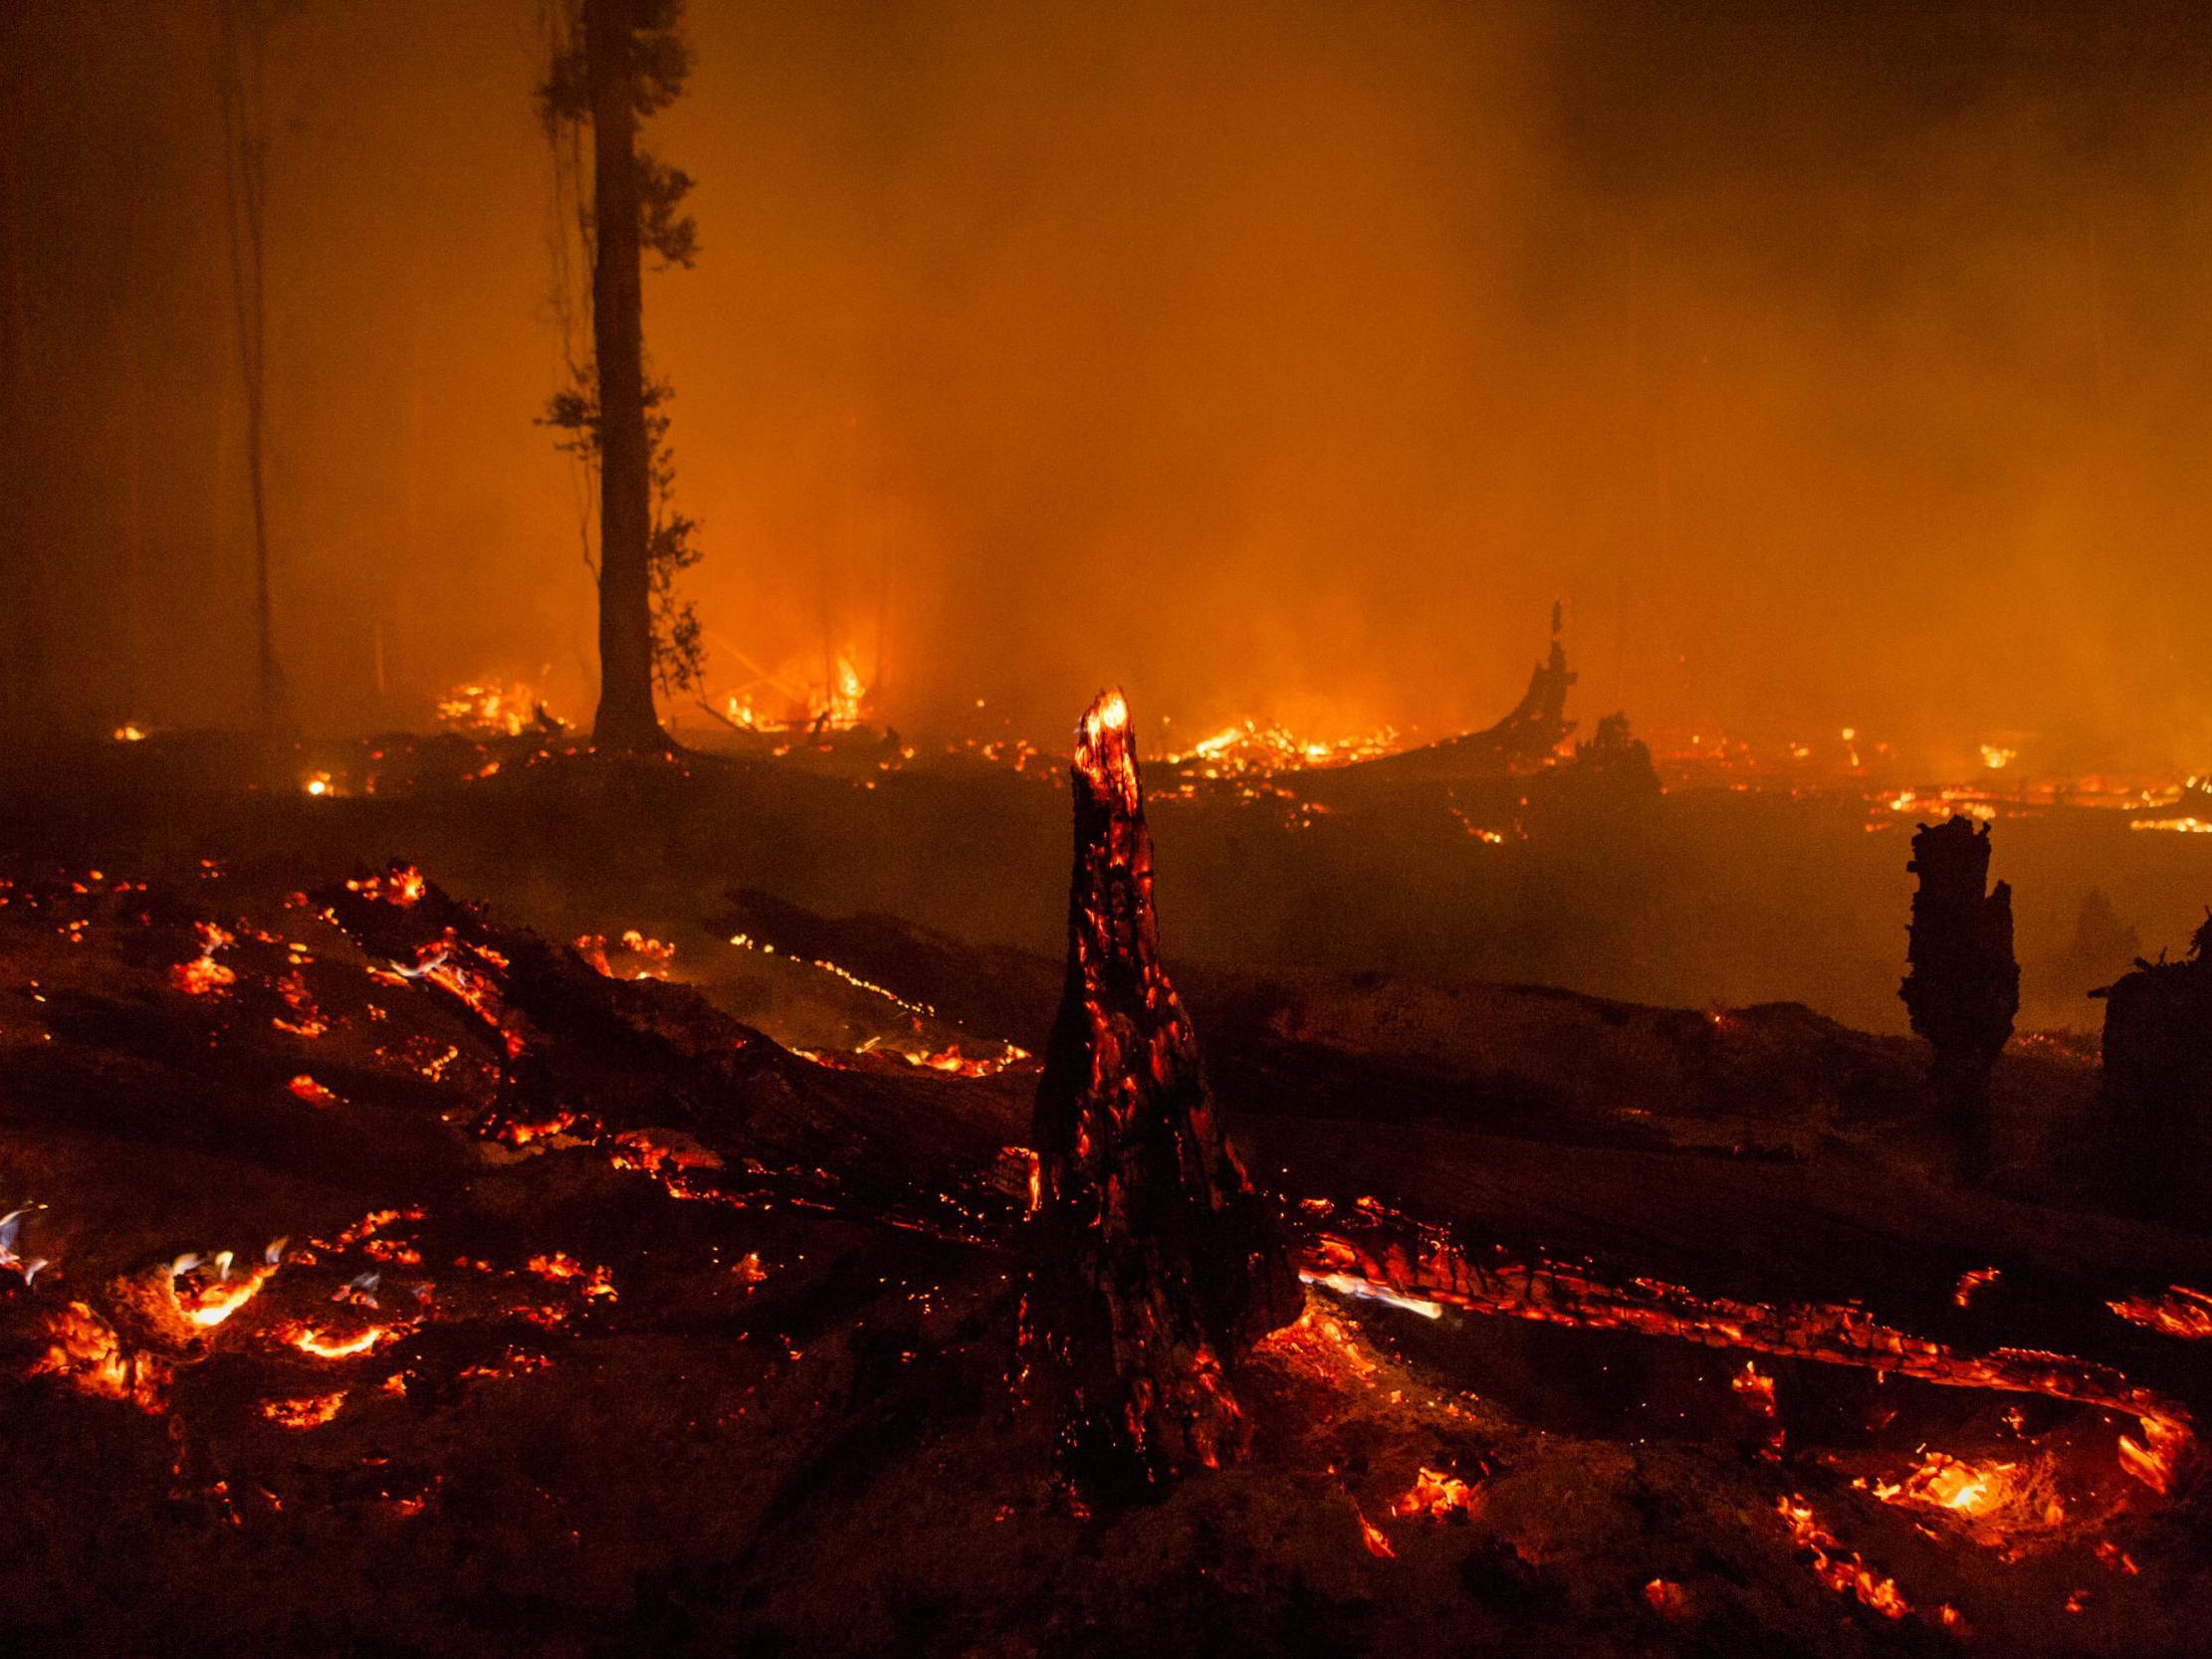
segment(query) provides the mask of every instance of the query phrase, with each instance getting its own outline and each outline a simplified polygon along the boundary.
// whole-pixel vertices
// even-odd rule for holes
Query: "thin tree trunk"
[[[650,450],[645,420],[643,367],[639,177],[635,153],[636,92],[628,0],[585,0],[585,42],[594,145],[593,324],[598,396],[600,479],[599,615],[600,694],[592,740],[603,749],[664,749],[669,745],[654,707],[648,553],[650,537]]]
[[[264,239],[268,122],[265,104],[266,18],[248,14],[236,0],[219,0],[218,80],[225,149],[225,180],[234,316],[244,394],[246,465],[254,553],[258,721],[264,731],[279,728],[287,719],[285,688],[273,641],[273,607],[265,474],[266,361],[265,246]]]

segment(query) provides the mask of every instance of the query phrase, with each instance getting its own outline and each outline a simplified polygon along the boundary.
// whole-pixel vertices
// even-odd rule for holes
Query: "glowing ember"
[[[426,880],[418,869],[412,866],[394,865],[386,874],[347,880],[345,888],[368,899],[402,908],[411,907],[422,899],[426,890]]]
[[[1983,1287],[1996,1281],[2001,1276],[2001,1270],[1993,1266],[1969,1270],[1962,1275],[1954,1291],[1954,1304],[1963,1308],[1969,1306],[1976,1292]]]
[[[319,1326],[294,1323],[282,1329],[280,1339],[303,1352],[320,1359],[339,1360],[369,1353],[408,1334],[409,1327],[373,1325],[350,1332],[339,1332]]]
[[[1383,1559],[1396,1558],[1397,1553],[1385,1535],[1354,1505],[1354,1513],[1359,1526],[1363,1544],[1370,1555]]]
[[[1793,1543],[1811,1555],[1816,1574],[1837,1593],[1853,1595],[1871,1609],[1892,1620],[1901,1618],[1910,1610],[1892,1578],[1878,1575],[1855,1551],[1846,1553],[1838,1540],[1818,1519],[1803,1497],[1792,1494],[1777,1501],[1777,1512],[1789,1527]]]
[[[1772,1376],[1758,1370],[1752,1361],[1746,1359],[1740,1371],[1731,1375],[1730,1383],[1732,1390],[1762,1416],[1773,1417],[1776,1413],[1775,1382]]]
[[[1662,1577],[1654,1577],[1644,1587],[1645,1600],[1653,1609],[1670,1620],[1684,1618],[1688,1612],[1687,1598],[1680,1584]]]
[[[136,1405],[149,1413],[161,1411],[168,1377],[166,1368],[155,1356],[126,1354],[114,1329],[83,1302],[71,1302],[65,1309],[47,1316],[42,1334],[48,1348],[29,1365],[28,1375],[53,1375],[88,1395]]]
[[[2179,1423],[2162,1415],[2145,1415],[2139,1418],[2142,1440],[2121,1434],[2116,1444],[2122,1469],[2162,1496],[2170,1495],[2176,1483],[2180,1462],[2192,1444],[2191,1432]]]
[[[2121,1318],[2183,1340],[2212,1340],[2212,1295],[2182,1285],[2174,1285],[2156,1299],[2133,1297],[2106,1303],[2110,1311]]]
[[[297,1098],[311,1105],[321,1108],[331,1108],[342,1104],[341,1098],[308,1074],[303,1073],[292,1078],[288,1085],[289,1091]]]
[[[2064,1524],[2066,1510],[2052,1487],[2048,1461],[2026,1467],[2010,1461],[1975,1465],[1940,1452],[1931,1452],[1898,1482],[1872,1484],[1871,1491],[1880,1502],[1942,1511],[1971,1520],[2001,1522],[2008,1532],[2028,1528],[2054,1529]]]
[[[550,1282],[574,1282],[581,1295],[590,1300],[614,1300],[617,1294],[609,1269],[603,1265],[588,1268],[564,1252],[555,1252],[549,1255],[537,1255],[530,1258],[527,1265],[529,1271]]]
[[[235,984],[237,975],[234,969],[215,960],[216,952],[233,944],[235,940],[231,933],[213,923],[195,923],[195,931],[200,942],[200,955],[189,961],[173,965],[168,973],[172,987],[189,995],[208,995]]]
[[[1623,1330],[1727,1348],[1893,1372],[1940,1385],[2035,1393],[2134,1415],[2142,1421],[2143,1441],[2120,1436],[2117,1452],[2123,1468],[2161,1493],[2169,1491],[2194,1444],[2194,1429],[2184,1409],[2131,1382],[2114,1368],[2061,1354],[2006,1348],[1975,1356],[1879,1325],[1862,1309],[1834,1304],[1779,1307],[1694,1295],[1680,1287],[1643,1278],[1626,1288],[1609,1286],[1565,1264],[1478,1266],[1443,1234],[1362,1199],[1357,1221],[1381,1231],[1359,1243],[1344,1233],[1325,1233],[1308,1243],[1304,1279],[1425,1313],[1443,1306],[1587,1329]]]
[[[1470,1518],[1478,1507],[1479,1491],[1457,1476],[1422,1467],[1412,1488],[1391,1505],[1391,1514],[1403,1519],[1426,1518],[1435,1522]]]
[[[294,1431],[306,1431],[324,1425],[334,1419],[347,1396],[345,1390],[338,1390],[332,1393],[287,1399],[272,1399],[261,1402],[261,1410],[264,1416],[282,1428]]]

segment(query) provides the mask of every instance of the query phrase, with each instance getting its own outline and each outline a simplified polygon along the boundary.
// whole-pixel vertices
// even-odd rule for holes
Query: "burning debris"
[[[1294,1318],[1299,1299],[1269,1206],[1254,1191],[1218,1124],[1200,1066],[1196,1037],[1161,961],[1153,903],[1153,862],[1128,709],[1119,692],[1103,693],[1079,723],[1071,774],[1075,851],[1070,893],[1066,984],[1036,1097],[1034,1140],[1040,1161],[1025,1346],[1031,1375],[1058,1421],[1067,1464],[1088,1479],[1156,1481],[1235,1459],[1250,1432],[1233,1392],[1234,1367],[1255,1340]]]
[[[2005,882],[1988,891],[1989,829],[1956,816],[1915,833],[1908,870],[1919,877],[1909,928],[1908,972],[1901,989],[1914,1032],[1928,1041],[1933,1051],[1932,1081],[1948,1122],[1963,1146],[1970,1173],[1986,1171],[1991,1153],[1989,1075],[2011,1034],[2019,1003],[2019,969],[2014,956],[2011,892]]]

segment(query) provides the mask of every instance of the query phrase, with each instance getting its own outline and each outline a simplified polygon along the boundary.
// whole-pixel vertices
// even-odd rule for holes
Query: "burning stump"
[[[1988,829],[1956,816],[1938,825],[1919,827],[1907,870],[1920,878],[1911,906],[1907,975],[1899,992],[1907,1007],[1912,1030],[1933,1046],[1932,1081],[1951,1127],[1964,1145],[1970,1168],[1977,1173],[1988,1165],[1991,1147],[1989,1081],[1995,1063],[2010,1037],[2019,1003],[2019,970],[2014,954],[2010,887],[2003,881],[1986,891],[1991,852]]]
[[[1079,1478],[1108,1486],[1149,1484],[1240,1455],[1249,1432],[1230,1388],[1235,1365],[1256,1339],[1297,1317],[1300,1292],[1270,1205],[1255,1193],[1219,1127],[1201,1071],[1195,1033],[1160,961],[1153,899],[1153,858],[1126,705],[1118,692],[1106,692],[1081,720],[1071,771],[1075,838],[1065,984],[1035,1104],[1033,1134],[1039,1164],[1032,1238],[1034,1267],[1023,1337],[1044,1401],[1059,1413],[1062,1465]]]
[[[2212,917],[2196,930],[2188,956],[2179,961],[2137,962],[2113,984],[2092,993],[2106,1000],[2102,1045],[2102,1097],[2107,1115],[2114,1167],[2133,1206],[2158,1218],[2201,1224],[2209,1184],[2201,1172],[2212,1147]]]

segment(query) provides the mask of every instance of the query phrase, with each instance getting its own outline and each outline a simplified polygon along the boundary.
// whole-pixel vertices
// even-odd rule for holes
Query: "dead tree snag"
[[[1241,1453],[1249,1431],[1230,1387],[1235,1366],[1254,1340],[1296,1316],[1299,1290],[1270,1205],[1254,1191],[1220,1128],[1200,1067],[1196,1035],[1160,960],[1153,901],[1153,855],[1126,705],[1118,692],[1104,693],[1081,720],[1071,773],[1075,835],[1066,979],[1035,1105],[1034,1139],[1039,1160],[1031,1288],[1023,1339],[1041,1398],[1059,1414],[1062,1464],[1080,1478],[1111,1485],[1154,1483],[1194,1467],[1216,1467]]]
[[[1970,1170],[1985,1169],[1991,1153],[1990,1075],[2012,1031],[2019,1004],[2019,969],[2014,954],[2010,887],[2004,881],[1986,889],[1991,852],[1988,828],[1957,816],[1916,832],[1907,869],[1919,877],[1908,930],[1908,971],[1900,990],[1913,1030],[1933,1047],[1932,1083],[1951,1128],[1961,1141]]]

